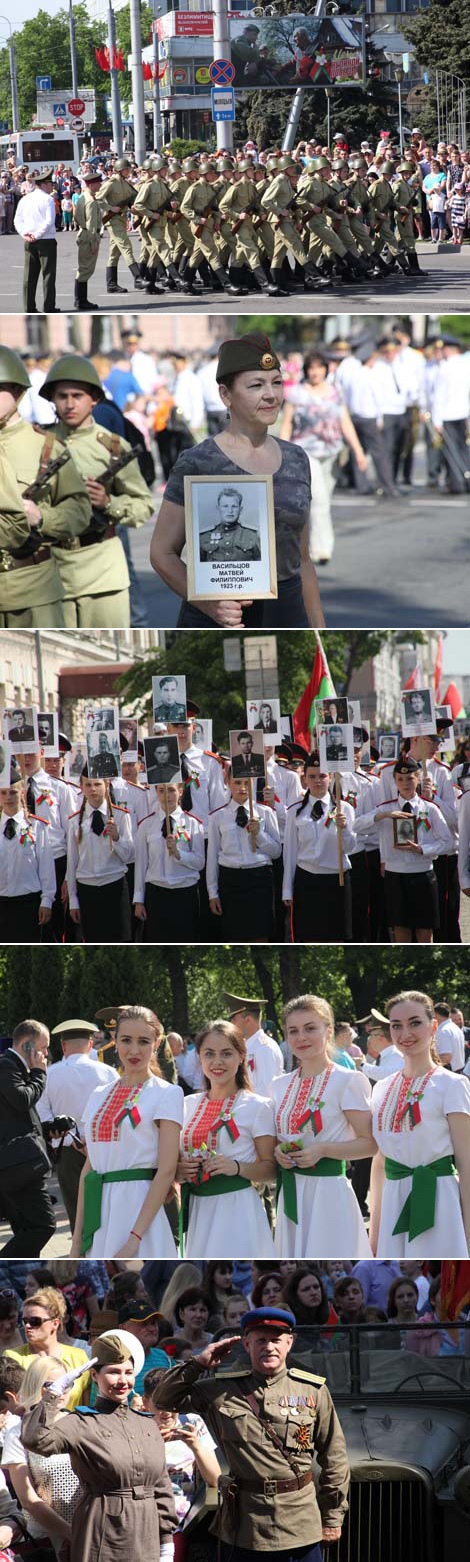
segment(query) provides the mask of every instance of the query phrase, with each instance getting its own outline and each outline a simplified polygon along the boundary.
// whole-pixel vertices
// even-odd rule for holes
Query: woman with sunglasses
[[[164,1207],[176,1172],[183,1112],[183,1091],[162,1078],[157,1060],[160,1031],[159,1022],[151,1010],[136,1004],[121,1010],[118,1019],[115,1042],[122,1073],[117,1083],[98,1087],[89,1098],[84,1116],[87,1157],[82,1170],[71,1256],[79,1257],[81,1253],[91,1258],[174,1258],[175,1244]]]
[[[65,1372],[83,1365],[85,1371],[87,1367],[88,1357],[86,1351],[77,1346],[62,1342],[59,1338],[64,1329],[67,1313],[66,1302],[61,1292],[53,1286],[44,1286],[25,1299],[23,1310],[23,1326],[27,1342],[14,1346],[8,1346],[5,1351],[5,1355],[18,1362],[26,1369],[39,1357],[53,1357],[61,1363]],[[80,1387],[73,1386],[68,1400],[69,1408],[79,1401],[83,1386],[83,1381]]]

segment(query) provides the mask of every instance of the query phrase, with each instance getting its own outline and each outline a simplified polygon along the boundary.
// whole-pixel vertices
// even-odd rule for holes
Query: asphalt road
[[[431,628],[438,622],[445,628],[468,626],[469,616],[467,572],[470,498],[418,487],[404,490],[399,501],[357,495],[349,491],[336,491],[333,506],[336,547],[331,563],[319,570],[322,599],[328,628]],[[148,560],[152,524],[130,534],[132,553],[149,625],[168,629],[176,625],[180,602],[151,570]],[[418,450],[417,476],[422,466],[422,453]]]
[[[351,308],[356,304],[358,311],[369,313],[409,313],[420,309],[425,313],[463,312],[467,307],[470,278],[470,245],[464,245],[458,254],[449,244],[436,248],[428,242],[418,245],[418,253],[423,274],[412,281],[398,273],[378,283],[350,288],[337,286],[320,294],[293,293],[289,303],[298,313],[317,314]],[[121,296],[108,295],[106,291],[105,272],[108,245],[106,237],[102,242],[97,269],[89,287],[89,297],[108,312],[131,308],[160,312],[176,308],[194,313],[235,313],[253,309],[253,300],[260,305],[263,296],[257,292],[240,300],[225,294],[204,292],[200,297],[178,294],[150,297],[143,291],[134,289],[130,272],[123,261],[118,268],[120,285],[130,290],[125,305]],[[22,312],[23,241],[17,234],[0,238],[0,263],[2,279],[2,311],[15,313]],[[59,233],[58,238],[58,266],[57,305],[63,312],[73,309],[74,279],[76,264],[76,236],[71,233]],[[285,313],[286,299],[268,297],[263,307],[270,313]],[[138,237],[133,236],[133,247],[137,259],[139,254]],[[41,283],[38,289],[38,310],[42,305]]]

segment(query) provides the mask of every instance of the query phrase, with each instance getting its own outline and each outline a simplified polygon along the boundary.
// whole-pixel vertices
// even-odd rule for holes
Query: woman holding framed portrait
[[[216,377],[228,417],[227,429],[182,453],[169,477],[151,544],[151,565],[166,583],[185,600],[178,619],[180,628],[212,627],[321,628],[324,622],[315,568],[309,556],[308,533],[311,502],[310,466],[305,450],[269,434],[269,428],[278,418],[284,393],[280,363],[267,337],[258,331],[221,344]],[[180,558],[186,544],[187,565]]]

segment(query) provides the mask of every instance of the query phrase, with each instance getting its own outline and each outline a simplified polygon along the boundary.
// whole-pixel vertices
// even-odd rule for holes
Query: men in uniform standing
[[[96,197],[103,184],[99,175],[91,169],[81,174],[85,187],[76,203],[74,212],[79,231],[77,239],[78,257],[74,296],[75,307],[79,310],[94,310],[100,307],[88,300],[87,290],[88,282],[96,268],[103,225],[101,208]]]
[[[105,393],[94,365],[87,358],[65,353],[50,367],[41,394],[54,404],[60,420],[60,431],[85,482],[92,508],[91,522],[85,535],[72,547],[65,545],[54,550],[63,590],[66,627],[125,628],[130,625],[129,574],[124,550],[116,529],[119,524],[136,527],[150,519],[154,508],[152,496],[140,472],[137,458],[131,461],[104,484],[102,480],[111,462],[131,450],[126,441],[98,426],[93,417],[95,403],[105,399]]]
[[[134,211],[145,224],[145,229],[148,235],[149,249],[147,268],[147,281],[146,292],[153,294],[162,291],[157,282],[159,276],[168,277],[174,286],[182,286],[172,256],[172,250],[167,228],[167,215],[171,206],[171,191],[164,177],[168,167],[159,155],[150,160],[151,177],[142,184],[137,193],[134,205]]]
[[[262,1012],[266,1005],[266,1000],[259,998],[254,999],[240,997],[226,992],[223,997],[229,1011],[228,1017],[241,1033],[246,1044],[248,1066],[253,1089],[257,1095],[269,1097],[273,1079],[284,1073],[284,1063],[281,1050],[276,1041],[262,1029]]]
[[[235,1343],[232,1339],[214,1342],[190,1361],[163,1373],[152,1398],[160,1409],[196,1410],[223,1449],[229,1473],[219,1481],[221,1504],[214,1526],[220,1537],[222,1562],[248,1562],[261,1552],[282,1555],[283,1562],[322,1562],[321,1542],[332,1543],[340,1537],[349,1484],[349,1471],[344,1437],[324,1380],[301,1367],[289,1366],[286,1361],[294,1343],[295,1319],[291,1312],[273,1308],[256,1308],[244,1314],[241,1320],[243,1347],[249,1357],[249,1364],[220,1365]],[[321,1467],[317,1497],[313,1478],[313,1460],[315,1453]]]
[[[391,184],[395,206],[395,220],[397,234],[404,251],[410,272],[415,273],[421,272],[416,249],[416,241],[413,217],[416,199],[416,185],[414,177],[416,173],[415,164],[405,161],[399,164]]]
[[[136,196],[136,188],[130,181],[131,164],[127,158],[121,158],[116,161],[113,172],[110,177],[102,183],[97,199],[105,214],[105,221],[109,228],[110,241],[106,279],[108,293],[124,293],[128,291],[118,285],[118,262],[121,254],[128,263],[136,289],[146,286],[140,275],[140,269],[134,257],[131,241],[127,231],[127,211],[133,207]]]
[[[51,544],[63,543],[72,547],[88,526],[91,508],[85,485],[73,461],[69,459],[43,484],[36,500],[26,498],[22,501],[29,534],[18,548],[15,536],[7,539],[0,555],[0,623],[6,627],[36,627],[59,628],[64,624],[64,592]],[[19,354],[8,348],[0,347],[0,458],[5,459],[12,474],[4,506],[3,491],[0,495],[0,523],[11,515],[11,482],[16,480],[18,495],[43,476],[51,463],[65,454],[65,448],[52,429],[39,431],[20,417],[17,408],[25,389],[30,388],[30,380]]]
[[[23,289],[23,304],[25,313],[37,313],[36,302],[36,292],[40,274],[42,274],[45,312],[56,312],[56,290],[57,244],[55,220],[56,214],[55,203],[52,192],[54,188],[52,167],[31,175],[35,185],[34,190],[23,196],[19,202],[14,218],[14,226],[25,242]]]
[[[58,1024],[50,1033],[60,1039],[63,1056],[61,1060],[49,1066],[45,1081],[45,1087],[38,1104],[38,1115],[44,1125],[59,1117],[68,1117],[74,1120],[80,1139],[84,1136],[83,1118],[89,1097],[98,1086],[110,1085],[118,1081],[119,1076],[115,1068],[92,1058],[90,1054],[94,1036],[99,1035],[98,1026],[92,1022],[71,1019]],[[57,1176],[72,1234],[74,1229],[80,1179],[86,1154],[77,1142],[77,1136],[69,1131],[62,1139],[56,1163]]]

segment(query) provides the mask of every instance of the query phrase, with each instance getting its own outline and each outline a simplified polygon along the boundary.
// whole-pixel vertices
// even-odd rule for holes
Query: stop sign
[[[68,113],[74,117],[82,117],[85,111],[85,102],[79,98],[69,100],[68,105]]]

